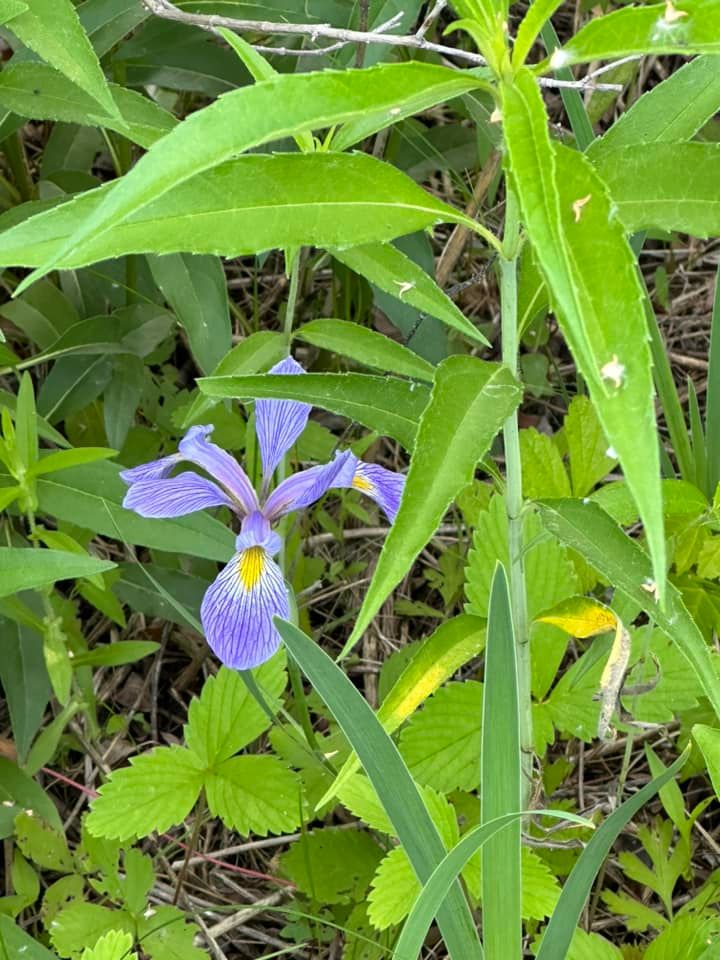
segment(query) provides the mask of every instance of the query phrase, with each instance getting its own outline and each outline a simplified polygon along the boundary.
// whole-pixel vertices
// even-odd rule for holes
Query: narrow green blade
[[[366,701],[348,678],[326,653],[298,628],[279,618],[274,618],[274,622],[286,646],[329,709],[353,747],[371,781],[421,883],[425,883],[445,855],[445,848],[414,781],[394,743],[384,730]],[[469,907],[460,887],[455,884],[438,914],[438,922],[452,960],[474,960],[483,956],[482,950]]]
[[[486,646],[482,731],[481,770],[482,825],[519,810],[522,804],[519,705],[516,653],[508,584],[504,568],[498,563],[491,586]],[[522,957],[521,878],[521,850],[520,819],[515,819],[502,831],[487,841],[482,851],[483,942],[488,960],[507,960]]]

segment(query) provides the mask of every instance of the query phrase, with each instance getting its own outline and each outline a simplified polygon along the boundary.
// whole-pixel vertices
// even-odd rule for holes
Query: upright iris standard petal
[[[179,453],[182,459],[188,460],[203,469],[225,488],[235,502],[236,509],[243,515],[251,513],[258,508],[257,496],[244,470],[232,456],[206,439],[214,429],[213,425],[193,426],[179,443]]]
[[[260,448],[264,477],[269,478],[285,454],[292,446],[305,428],[311,409],[311,405],[294,401],[269,399],[258,399],[255,406],[256,428]],[[269,374],[303,374],[305,369],[291,357],[287,357],[271,368]]]
[[[132,484],[123,501],[124,507],[148,518],[171,518],[185,515],[207,508],[219,506],[233,507],[232,501],[217,485],[193,472],[187,470],[174,478],[141,480]]]
[[[270,522],[292,511],[306,507],[318,500],[333,486],[341,486],[336,481],[344,475],[351,460],[356,459],[349,450],[336,455],[333,461],[327,464],[312,467],[292,475],[284,480],[270,495],[263,508],[264,513]]]
[[[272,617],[276,615],[286,620],[290,614],[287,590],[281,571],[263,546],[253,545],[240,550],[223,569],[205,594],[201,607],[201,620],[209,646],[221,662],[228,667],[241,670],[255,667],[269,659],[280,646],[280,638],[272,623]]]
[[[356,489],[375,500],[381,507],[391,522],[396,518],[405,484],[405,476],[376,464],[366,463],[353,457],[353,461],[349,462],[334,484],[335,487],[348,487]]]

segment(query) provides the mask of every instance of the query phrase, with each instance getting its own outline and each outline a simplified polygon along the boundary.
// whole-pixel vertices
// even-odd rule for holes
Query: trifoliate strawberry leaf
[[[273,756],[248,755],[228,759],[206,774],[205,785],[208,805],[213,815],[221,818],[226,825],[245,835],[252,833],[264,836],[269,833],[280,834],[293,830],[302,821],[302,788],[300,778],[277,758]]]
[[[86,824],[88,831],[94,835],[124,840],[147,836],[154,831],[162,832],[184,820],[194,806],[203,784],[203,772],[194,753],[179,746],[159,748],[131,759],[130,766],[116,770],[100,789],[98,797],[93,800]]]
[[[126,912],[114,910],[94,903],[75,902],[58,913],[50,925],[50,937],[52,945],[60,957],[69,960],[79,960],[86,947],[94,948],[98,940],[110,931],[114,930],[132,934],[135,928],[132,919]]]
[[[82,960],[137,960],[137,953],[131,950],[133,943],[133,937],[128,933],[115,930],[106,934],[98,940],[94,947],[86,949],[82,956]]]
[[[253,696],[238,672],[221,667],[217,675],[206,680],[199,698],[194,698],[190,705],[184,733],[187,746],[194,751],[203,765],[207,767],[227,759],[254,740],[271,725],[270,718]],[[277,712],[286,681],[284,652],[280,651],[273,658],[253,672],[254,680],[262,693],[271,713]]]
[[[368,833],[352,830],[333,828],[326,828],[304,834],[281,858],[283,870],[301,892],[322,905],[350,903],[363,897],[383,853]]]
[[[187,922],[184,913],[176,907],[165,906],[155,909],[149,909],[138,920],[137,938],[143,953],[153,960],[206,960],[207,954],[201,949],[193,945],[194,938],[199,932],[195,924]]]

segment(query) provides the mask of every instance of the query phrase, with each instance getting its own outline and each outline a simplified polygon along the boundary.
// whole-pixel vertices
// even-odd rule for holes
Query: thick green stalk
[[[529,632],[523,548],[522,487],[522,472],[517,411],[506,420],[503,429],[506,469],[506,505],[509,533],[509,580],[512,617],[517,648],[518,691],[520,739],[522,758],[522,791],[523,805],[527,806],[532,780],[532,766],[533,746],[531,709]],[[504,254],[500,259],[502,360],[517,376],[519,345],[517,315],[517,258],[519,246],[519,230],[516,198],[508,186],[503,250]]]

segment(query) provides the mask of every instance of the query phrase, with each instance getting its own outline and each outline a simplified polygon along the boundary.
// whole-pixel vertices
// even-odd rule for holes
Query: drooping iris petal
[[[288,477],[271,493],[263,509],[265,515],[270,522],[289,512],[306,507],[318,500],[333,486],[344,486],[342,479],[347,472],[347,467],[355,458],[349,450],[338,454],[330,463],[309,468]]]
[[[285,454],[292,446],[305,428],[312,405],[288,400],[258,399],[255,406],[256,428],[265,478],[270,477]],[[269,374],[303,374],[305,369],[291,357],[287,357],[271,368]]]
[[[206,439],[214,429],[213,425],[193,426],[179,443],[179,453],[182,458],[191,462],[203,469],[225,488],[239,507],[242,514],[249,514],[258,508],[257,496],[244,470],[232,456]]]
[[[205,593],[201,607],[201,619],[208,644],[220,661],[228,667],[241,670],[255,667],[269,659],[280,646],[280,638],[272,623],[272,617],[276,615],[288,619],[289,605],[287,591],[280,568],[271,558],[263,546],[253,545],[242,550],[231,559]]]
[[[333,485],[337,487],[348,487],[353,488],[370,497],[378,503],[392,523],[395,518],[399,508],[405,483],[405,476],[376,464],[366,463],[355,458],[354,464],[348,464],[342,474]]]
[[[186,515],[209,507],[222,506],[234,507],[232,501],[217,485],[193,472],[187,471],[173,478],[147,479],[133,483],[126,494],[123,503],[124,507],[148,518],[170,518]]]
[[[132,468],[125,469],[120,472],[120,477],[126,484],[130,485],[140,481],[156,479],[167,477],[175,465],[179,463],[182,459],[178,453],[175,453],[157,460],[142,464]]]

